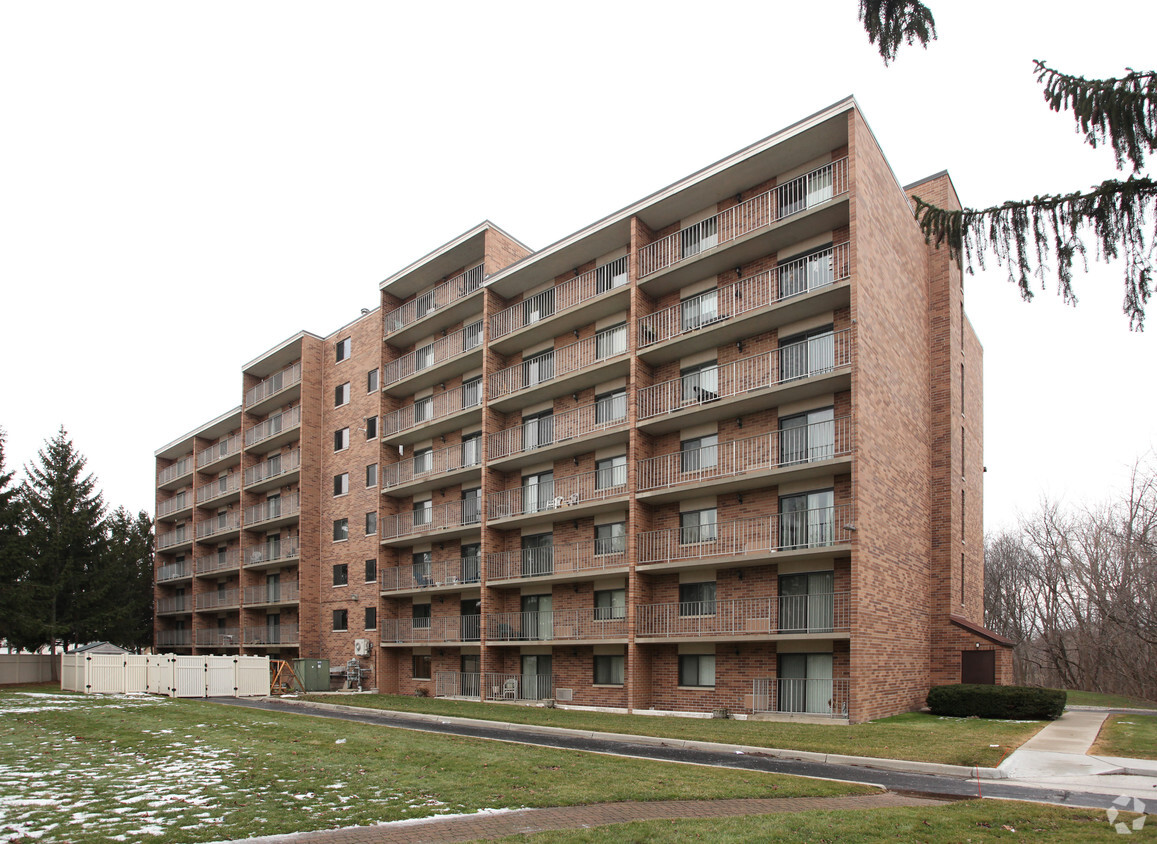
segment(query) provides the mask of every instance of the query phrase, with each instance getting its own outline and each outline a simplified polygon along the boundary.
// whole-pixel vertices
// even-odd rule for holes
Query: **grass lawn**
[[[499,840],[506,842],[531,842],[535,844],[569,844],[603,842],[608,844],[698,842],[800,841],[849,843],[890,841],[917,842],[1070,842],[1121,841],[1121,836],[1111,827],[1103,810],[1073,809],[1007,801],[971,801],[924,808],[899,808],[864,811],[828,811],[696,820],[648,821],[586,829],[513,836]],[[1135,815],[1123,813],[1117,820],[1131,822]]]
[[[1046,722],[1016,722],[942,717],[919,713],[909,713],[858,725],[835,725],[628,715],[392,695],[308,695],[307,700],[383,709],[468,717],[491,720],[680,739],[691,739],[774,748],[968,765],[995,766],[1006,754],[1039,731]]]
[[[361,725],[306,716],[147,696],[85,696],[42,690],[0,690],[0,841],[32,840],[84,844],[109,841],[194,842],[310,830],[495,808],[553,806],[616,800],[654,800],[876,793],[872,788],[820,780],[611,757]]]
[[[1116,707],[1121,708],[1145,708],[1157,710],[1157,702],[1121,695],[1081,691],[1067,690],[1067,704],[1071,705]]]
[[[1125,715],[1111,715],[1104,723],[1096,741],[1089,753],[1099,755],[1146,759],[1157,759],[1157,716]]]

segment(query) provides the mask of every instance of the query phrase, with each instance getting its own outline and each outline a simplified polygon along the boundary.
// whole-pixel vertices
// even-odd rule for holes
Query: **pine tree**
[[[98,576],[104,591],[113,592],[114,598],[101,617],[101,625],[95,636],[134,651],[152,644],[153,622],[153,521],[143,510],[134,517],[125,507],[118,507],[106,520],[105,548]]]
[[[23,508],[18,487],[12,484],[14,472],[5,470],[5,432],[0,428],[0,640],[4,640],[10,647],[22,647],[24,637],[19,627],[21,597],[21,584],[26,573],[26,563]]]

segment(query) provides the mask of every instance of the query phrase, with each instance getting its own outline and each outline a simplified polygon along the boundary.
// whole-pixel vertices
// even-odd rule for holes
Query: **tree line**
[[[106,641],[135,650],[152,644],[152,587],[153,521],[145,510],[134,515],[122,506],[108,512],[94,475],[85,473],[86,459],[76,449],[63,427],[45,444],[18,484],[5,462],[5,434],[0,428],[0,640],[10,649],[35,650],[46,645],[50,651],[95,641]]]

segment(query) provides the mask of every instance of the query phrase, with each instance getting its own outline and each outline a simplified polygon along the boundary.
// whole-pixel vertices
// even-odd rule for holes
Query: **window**
[[[346,541],[348,538],[348,518],[344,518],[334,520],[333,525],[333,541]]]
[[[413,405],[413,418],[414,424],[419,424],[432,418],[433,406],[432,396],[419,399],[416,399]]]
[[[377,563],[376,559],[367,559],[365,562],[365,583],[372,583],[377,581]]]
[[[468,351],[480,345],[482,341],[483,327],[483,322],[481,320],[466,326],[463,330],[463,351]]]
[[[333,496],[345,495],[349,492],[348,473],[343,473],[334,476],[333,481]]]
[[[415,584],[421,587],[429,586],[434,584],[431,570],[432,564],[432,552],[428,551],[413,553],[412,558],[413,572]]]
[[[717,537],[717,512],[715,507],[701,510],[680,512],[680,544],[691,544],[710,541],[714,541]]]
[[[678,658],[678,686],[693,687],[715,687],[715,654],[680,654]]]
[[[603,329],[596,333],[596,358],[600,360],[626,352],[627,348],[627,330],[625,322]]]
[[[621,655],[594,655],[594,676],[593,681],[595,685],[624,685],[624,665],[625,657]]]
[[[414,354],[414,367],[415,371],[420,371],[431,366],[434,362],[434,344],[431,343],[416,350]]]
[[[553,410],[548,410],[523,416],[522,425],[523,449],[528,450],[552,444],[553,440]]]
[[[364,610],[364,629],[367,631],[376,630],[377,626],[377,611],[376,607],[366,607]]]
[[[462,524],[475,524],[481,521],[481,488],[475,488],[462,490],[461,494],[462,508]]]
[[[377,415],[365,418],[365,423],[366,439],[371,440],[377,438],[378,434],[378,419]]]
[[[681,470],[684,474],[717,467],[718,463],[718,434],[711,434],[682,441],[680,446],[681,456]]]
[[[719,393],[718,365],[716,360],[681,369],[681,395],[683,403],[694,402],[706,402],[718,399]]]
[[[417,296],[413,299],[415,315],[415,319],[421,318],[436,308],[434,289],[427,292]]]
[[[481,377],[477,377],[464,381],[462,387],[462,407],[467,408],[477,406],[481,401]]]
[[[777,658],[778,710],[784,712],[832,713],[834,694],[832,674],[833,653],[780,653]]]
[[[533,535],[525,535],[521,537],[521,573],[523,577],[529,577],[553,574],[553,533],[544,533]]]
[[[413,460],[413,475],[418,476],[432,471],[433,467],[433,451],[431,448],[415,449]]]
[[[523,374],[523,387],[530,387],[554,378],[554,350],[552,349],[528,357],[522,362]]]
[[[627,479],[627,460],[625,455],[596,460],[596,481],[595,486],[596,490],[605,490],[625,486]]]
[[[373,393],[377,391],[379,387],[379,370],[376,368],[367,372],[367,393]]]
[[[626,618],[625,589],[598,590],[594,592],[595,610],[595,620],[622,619]]]
[[[627,257],[624,256],[596,268],[596,291],[600,293],[625,285],[628,281],[628,274]]]
[[[683,583],[679,585],[679,616],[706,616],[715,615],[716,609],[716,583],[712,581],[695,583]]]
[[[333,610],[333,631],[344,631],[348,629],[348,610],[346,609]]]
[[[461,466],[465,467],[479,465],[481,461],[481,432],[475,433],[463,436],[461,444]]]
[[[430,680],[432,665],[431,655],[427,654],[412,654],[412,679],[417,679]]]
[[[834,367],[834,336],[832,328],[828,326],[814,331],[781,340],[779,348],[780,362],[780,382],[788,381],[831,372]]]
[[[616,522],[614,523],[596,525],[594,529],[595,533],[595,555],[601,555],[626,553],[626,541],[625,522]]]
[[[814,572],[779,576],[779,632],[784,633],[804,633],[831,632],[833,628],[834,598],[834,573],[830,571]]]
[[[780,497],[780,538],[781,546],[788,549],[829,545],[833,543],[834,491],[831,489]]]
[[[349,446],[349,428],[347,427],[334,432],[334,452],[338,452],[347,449]]]
[[[779,263],[777,270],[778,274],[779,298],[784,299],[832,284],[834,280],[832,246],[829,244],[801,256],[795,256]]]
[[[416,629],[429,629],[431,625],[431,604],[427,603],[423,604],[416,603],[412,605],[412,615],[413,627]]]
[[[829,407],[782,418],[780,422],[780,465],[788,465],[830,459],[834,456],[834,409]]]
[[[375,463],[366,465],[365,478],[365,486],[368,488],[377,486],[378,480],[378,464]]]
[[[460,580],[465,583],[477,583],[480,579],[480,565],[481,543],[470,543],[461,545],[460,572]]]
[[[627,414],[626,389],[621,389],[595,396],[595,404],[596,424],[612,424],[618,422],[625,421]]]
[[[348,564],[334,564],[332,568],[333,582],[333,586],[344,586],[348,584]]]
[[[350,357],[351,353],[351,338],[345,338],[345,339],[338,341],[336,345],[336,362],[340,362]]]
[[[691,331],[713,323],[719,320],[718,297],[718,289],[713,289],[681,300],[680,309],[680,327],[682,331]]]
[[[415,501],[413,511],[413,523],[415,527],[431,525],[432,519],[432,499],[428,499],[421,501]]]
[[[372,511],[365,514],[365,535],[367,536],[376,535],[378,527],[377,522],[377,511]]]
[[[717,217],[714,216],[683,229],[680,233],[681,247],[681,258],[691,257],[704,250],[713,248],[718,244],[717,223]]]
[[[334,399],[334,406],[339,407],[348,404],[350,400],[350,382],[335,386]]]
[[[523,318],[524,325],[529,325],[553,314],[555,309],[555,291],[553,287],[527,298],[522,304]]]
[[[554,493],[553,472],[549,471],[523,477],[522,482],[523,513],[534,513],[549,509],[553,506]]]

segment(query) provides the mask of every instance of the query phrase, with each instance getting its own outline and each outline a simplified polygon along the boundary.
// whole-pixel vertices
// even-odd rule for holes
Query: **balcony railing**
[[[625,285],[628,280],[628,260],[625,256],[529,297],[491,317],[490,328],[492,341],[532,324],[576,307],[605,292]]]
[[[169,532],[158,534],[156,541],[158,550],[163,550],[191,541],[193,537],[193,532],[188,525],[182,525]]]
[[[240,630],[236,627],[228,627],[224,628],[213,628],[206,630],[196,630],[196,644],[200,647],[238,647],[240,643]]]
[[[849,710],[849,683],[848,679],[788,678],[755,678],[752,684],[752,711],[758,713],[777,713],[827,715],[836,718],[847,718]]]
[[[244,644],[249,645],[296,645],[299,641],[299,624],[280,624],[278,625],[261,625],[249,626],[244,629]]]
[[[618,465],[610,468],[559,478],[529,486],[520,486],[492,494],[487,498],[488,518],[497,519],[568,508],[573,506],[626,494],[627,465]]]
[[[639,533],[638,538],[639,563],[708,559],[721,557],[764,556],[770,552],[821,548],[850,542],[854,534],[854,505],[849,503],[760,517]]]
[[[245,511],[245,521],[246,527],[252,527],[275,519],[297,515],[300,509],[300,500],[298,492],[270,499],[259,504],[247,507]]]
[[[382,416],[381,427],[383,436],[390,436],[409,429],[426,424],[466,409],[481,406],[482,393],[480,382],[473,382],[437,394],[429,398],[418,400],[410,405]]]
[[[625,567],[627,563],[625,536],[567,544],[487,554],[487,580],[500,580],[530,578]]]
[[[288,474],[300,468],[300,450],[296,449],[290,452],[275,456],[274,459],[265,460],[245,470],[245,486],[251,486],[273,478]]]
[[[159,614],[167,614],[189,612],[192,610],[192,601],[191,596],[185,595],[160,598],[156,600],[156,612]]]
[[[416,619],[409,618],[397,619],[379,619],[383,643],[399,643],[403,644],[416,643],[475,642],[480,641],[480,615],[466,615],[465,616],[439,617]]]
[[[639,419],[643,420],[693,407],[705,405],[718,400],[811,377],[826,375],[851,365],[853,344],[851,329],[844,329],[837,332],[819,335],[783,346],[770,352],[737,360],[730,363],[696,371],[646,388],[639,392]]]
[[[236,570],[239,566],[240,554],[237,548],[228,549],[223,553],[217,553],[197,558],[195,562],[195,570],[198,575],[203,575],[223,571]]]
[[[382,386],[384,387],[422,371],[481,347],[483,332],[483,322],[479,320],[463,328],[387,363],[382,369]]]
[[[292,602],[297,602],[299,598],[299,584],[295,580],[272,584],[265,584],[257,586],[246,587],[244,591],[245,605],[274,604]]]
[[[441,697],[468,697],[487,701],[542,700],[554,698],[554,689],[558,682],[557,677],[549,674],[470,673],[465,672],[439,671],[435,673],[435,695]]]
[[[192,496],[189,491],[184,490],[169,499],[159,503],[157,509],[157,517],[162,518],[185,509],[192,505]]]
[[[605,639],[626,638],[628,631],[625,606],[600,608],[496,613],[488,613],[486,617],[487,641],[537,641]]]
[[[383,488],[390,488],[474,466],[479,466],[481,462],[481,441],[479,437],[462,443],[445,447],[382,467],[381,480]]]
[[[202,593],[195,596],[196,602],[197,611],[227,608],[239,607],[241,594],[238,588],[231,588]]]
[[[156,645],[161,648],[168,647],[189,647],[192,643],[192,631],[188,629],[182,630],[161,630],[156,632]]]
[[[672,453],[645,460],[639,461],[638,488],[640,492],[667,488],[724,478],[741,476],[773,469],[801,465],[851,455],[853,447],[853,423],[851,417],[841,417],[754,436]]]
[[[301,408],[299,406],[278,413],[250,428],[245,433],[245,447],[252,447],[285,431],[299,426],[301,418]]]
[[[236,530],[240,527],[240,511],[230,511],[199,522],[196,527],[197,539],[203,539]]]
[[[238,433],[221,439],[202,451],[197,456],[197,465],[199,469],[239,453],[241,449],[242,436]]]
[[[494,399],[556,379],[576,371],[627,354],[627,337],[626,326],[617,326],[565,346],[540,354],[533,355],[518,364],[495,372],[490,377],[490,398]]]
[[[384,316],[385,336],[412,323],[445,306],[465,297],[481,287],[484,277],[483,265],[479,264],[427,292],[420,295]]]
[[[379,569],[380,591],[389,592],[478,583],[480,579],[480,559],[477,555],[446,561],[439,561]]]
[[[843,158],[784,183],[721,212],[643,247],[637,251],[639,277],[642,278],[795,214],[805,211],[848,191],[848,172],[847,159]]]
[[[509,428],[491,434],[488,441],[489,459],[494,460],[538,449],[579,437],[625,425],[627,421],[627,399],[624,393],[615,395],[611,398],[575,408],[556,415],[531,419]]]
[[[189,578],[192,576],[192,566],[190,562],[186,561],[163,565],[157,569],[156,582],[161,583]]]
[[[299,556],[299,537],[294,536],[271,542],[267,542],[247,550],[245,556],[245,566],[262,564],[294,559]]]
[[[849,631],[850,627],[849,592],[823,594],[780,596],[776,598],[750,598],[642,605],[636,608],[636,634],[641,637],[698,637],[785,634],[826,634]]]
[[[173,482],[182,477],[191,473],[194,467],[193,455],[188,455],[175,463],[163,468],[158,472],[157,479],[158,485],[163,485]]]
[[[641,318],[639,322],[639,343],[641,348],[692,332],[719,324],[735,317],[799,295],[837,283],[850,277],[849,245],[845,243],[792,261],[745,279],[713,289]]]
[[[268,377],[247,391],[245,397],[245,407],[250,407],[282,391],[298,384],[301,380],[301,363],[298,362]]]
[[[239,491],[241,487],[241,473],[234,472],[202,485],[197,490],[197,501],[199,505]]]
[[[481,520],[481,507],[477,499],[466,500],[454,501],[424,509],[419,508],[412,511],[383,517],[380,526],[383,540],[478,524]]]

